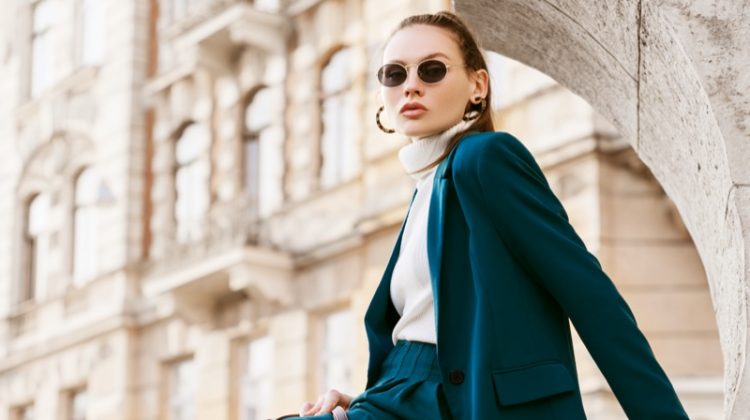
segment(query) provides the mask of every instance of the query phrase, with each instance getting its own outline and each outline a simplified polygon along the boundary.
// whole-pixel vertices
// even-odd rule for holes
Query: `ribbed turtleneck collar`
[[[460,120],[458,123],[439,133],[433,135],[420,137],[410,137],[410,143],[402,147],[399,151],[399,158],[407,172],[416,180],[420,180],[436,169],[436,166],[416,173],[412,173],[437,159],[444,151],[450,139],[458,132],[463,130],[469,126],[472,121],[468,121]]]

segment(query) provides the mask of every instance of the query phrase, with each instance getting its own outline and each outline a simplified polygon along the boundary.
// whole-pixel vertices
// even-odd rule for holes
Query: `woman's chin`
[[[406,136],[411,137],[422,137],[426,136],[430,134],[434,131],[428,127],[422,122],[413,120],[403,121],[398,131]]]

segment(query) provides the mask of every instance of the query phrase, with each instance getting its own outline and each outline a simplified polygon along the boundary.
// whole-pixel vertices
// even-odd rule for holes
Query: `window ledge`
[[[34,300],[28,300],[16,304],[12,306],[6,319],[11,338],[16,338],[26,334],[34,330],[36,326],[36,322],[37,308],[41,305]]]
[[[158,264],[145,277],[142,284],[144,296],[157,301],[158,317],[167,317],[177,313],[197,323],[210,322],[216,302],[222,297],[237,291],[244,291],[249,295],[264,301],[288,304],[292,296],[291,281],[294,269],[292,259],[285,253],[254,246],[242,246],[200,259],[187,259],[178,267],[173,267],[168,270],[160,270]]]
[[[67,76],[54,83],[37,97],[27,99],[19,105],[17,113],[17,120],[22,121],[27,120],[39,112],[41,106],[54,98],[67,93],[78,93],[89,90],[96,82],[101,67],[97,65],[87,65],[79,67]]]

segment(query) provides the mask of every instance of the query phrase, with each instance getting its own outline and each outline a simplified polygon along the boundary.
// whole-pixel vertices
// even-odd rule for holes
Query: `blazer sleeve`
[[[462,162],[468,166],[465,172],[474,177],[471,184],[478,189],[476,197],[480,206],[485,206],[492,224],[511,253],[539,284],[551,294],[568,316],[595,362],[603,374],[628,417],[634,419],[684,419],[688,418],[668,378],[656,359],[646,339],[637,326],[635,317],[609,277],[604,273],[598,260],[586,248],[583,242],[570,224],[564,208],[550,188],[545,177],[528,149],[511,134],[498,132],[487,136],[480,136],[469,144]]]

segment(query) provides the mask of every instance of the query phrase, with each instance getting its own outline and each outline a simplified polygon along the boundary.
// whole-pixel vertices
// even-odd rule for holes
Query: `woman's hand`
[[[344,409],[347,409],[353,397],[342,393],[334,389],[330,389],[326,394],[320,396],[316,403],[307,402],[303,404],[300,410],[300,416],[306,416],[317,415],[331,412],[336,406],[340,406]]]

